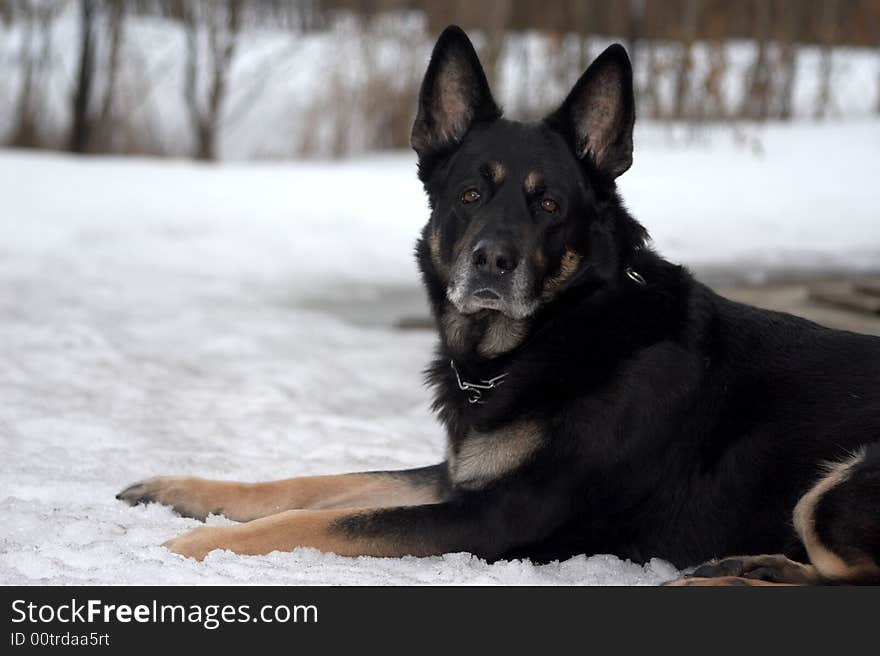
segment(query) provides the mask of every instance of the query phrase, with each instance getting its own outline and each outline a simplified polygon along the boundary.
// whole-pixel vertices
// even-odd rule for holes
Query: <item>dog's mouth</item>
[[[469,305],[477,310],[485,310],[502,311],[506,309],[508,304],[499,292],[493,289],[487,288],[483,288],[472,293]]]
[[[468,262],[454,267],[446,296],[460,314],[465,315],[500,313],[511,319],[518,320],[524,319],[534,313],[539,305],[532,290],[531,272],[524,266],[517,267],[516,271],[503,276],[499,275],[490,276],[474,271]]]
[[[494,288],[484,287],[475,290],[465,296],[459,310],[464,314],[473,314],[484,311],[495,311],[504,313],[510,309],[509,304],[502,293]]]
[[[458,311],[464,315],[490,315],[494,313],[499,313],[513,319],[522,319],[532,312],[525,311],[510,299],[508,295],[499,290],[488,287],[482,287],[461,296],[457,296],[454,303]]]

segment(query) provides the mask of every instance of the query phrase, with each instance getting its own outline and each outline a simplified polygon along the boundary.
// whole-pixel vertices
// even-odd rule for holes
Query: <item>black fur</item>
[[[795,503],[821,475],[820,464],[880,439],[880,338],[827,329],[794,316],[757,309],[724,299],[646,247],[647,233],[623,206],[614,181],[632,162],[632,72],[623,48],[612,47],[590,68],[558,111],[542,122],[523,124],[501,118],[466,35],[452,27],[439,40],[423,87],[414,140],[432,215],[417,246],[418,262],[441,333],[437,356],[427,375],[436,392],[435,408],[447,430],[452,453],[472,431],[489,432],[527,418],[542,427],[543,445],[525,464],[477,490],[459,489],[449,480],[450,500],[433,507],[388,510],[349,524],[350,531],[420,533],[438,550],[467,550],[490,559],[520,557],[546,561],[583,553],[609,553],[639,561],[660,556],[681,567],[728,555],[782,552],[797,558],[805,556],[790,521]],[[515,348],[492,357],[481,356],[476,345],[498,313],[488,310],[456,319],[466,326],[464,342],[451,346],[443,327],[455,311],[447,299],[448,272],[475,220],[519,235],[521,249],[539,262],[533,292],[560,271],[566,250],[581,256],[577,271],[527,319],[526,336]],[[473,104],[466,133],[452,142],[430,143],[428,117],[440,60],[465,70],[472,87],[459,101]],[[458,386],[450,359],[468,381],[508,374],[503,385],[484,394],[484,404],[472,404]],[[555,216],[546,216],[521,186],[524,175],[539,168],[545,181],[536,198],[552,195],[561,207]],[[851,512],[877,529],[879,515],[876,480],[870,498]],[[486,179],[483,169],[489,161],[502,163],[507,175],[500,186]],[[462,205],[462,189],[478,188],[480,202]],[[827,539],[846,542],[856,539],[841,528]],[[584,117],[597,108],[612,119]],[[648,284],[640,285],[627,271],[638,273]]]

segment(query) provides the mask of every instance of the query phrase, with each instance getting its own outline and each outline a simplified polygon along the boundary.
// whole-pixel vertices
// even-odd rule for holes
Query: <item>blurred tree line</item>
[[[873,49],[880,64],[880,0],[556,0],[433,1],[419,0],[0,0],[0,28],[17,33],[15,50],[0,50],[3,75],[14,70],[14,82],[5,88],[12,117],[1,142],[11,146],[64,148],[73,152],[162,152],[129,118],[139,100],[120,88],[120,75],[136,63],[122,55],[140,20],[158,19],[182,33],[180,104],[184,108],[193,158],[217,159],[219,138],[228,118],[232,67],[242,48],[242,37],[248,30],[281,30],[294,39],[328,30],[343,15],[361,27],[365,65],[360,93],[347,95],[341,87],[333,113],[317,106],[305,119],[327,125],[337,138],[328,151],[337,155],[357,149],[406,147],[419,76],[433,35],[452,22],[472,31],[494,88],[504,88],[511,62],[525,70],[536,57],[520,36],[539,34],[543,40],[543,73],[564,88],[587,66],[597,45],[611,38],[624,39],[636,66],[639,111],[642,117],[686,122],[788,120],[795,115],[795,92],[800,70],[799,50],[807,46],[817,53],[818,63],[809,73],[816,77],[809,114],[818,120],[834,114],[834,52],[846,47]],[[42,116],[48,103],[48,71],[58,64],[54,27],[60,16],[76,13],[76,48],[64,52],[69,77],[65,125],[50,135]],[[422,19],[410,37],[406,75],[371,74],[371,43],[380,38],[401,38],[399,33],[382,33],[382,17],[394,13],[418,14]],[[523,91],[517,108],[533,115],[545,110],[542,97]],[[748,62],[734,69],[730,45],[748,43]],[[304,139],[300,154],[329,152]],[[880,68],[875,75],[876,112],[880,114]],[[242,105],[259,90],[255,83]],[[328,84],[342,84],[338,77],[328,76]],[[369,120],[352,121],[354,112]]]
[[[707,118],[789,119],[792,114],[792,97],[796,72],[795,48],[804,44],[822,48],[821,89],[814,112],[817,118],[826,115],[831,101],[832,47],[841,46],[880,48],[880,2],[876,0],[575,0],[494,0],[486,3],[469,0],[323,0],[323,8],[346,9],[367,15],[398,9],[412,9],[425,12],[431,32],[436,33],[451,23],[488,33],[482,55],[491,80],[496,80],[507,34],[535,29],[559,40],[567,34],[623,38],[632,59],[649,67],[649,76],[639,92],[642,114],[654,118],[694,119]],[[726,68],[725,45],[732,40],[749,40],[756,45],[741,107],[725,108],[720,98],[720,82]],[[677,60],[663,65],[675,78],[673,111],[662,111],[656,99],[663,71],[658,68],[657,45],[670,42],[679,45]],[[702,91],[707,102],[697,109],[690,102],[693,50],[697,41],[708,45],[709,68]],[[584,47],[584,59],[577,64],[581,71],[588,65],[589,51]],[[876,110],[880,113],[880,85]]]

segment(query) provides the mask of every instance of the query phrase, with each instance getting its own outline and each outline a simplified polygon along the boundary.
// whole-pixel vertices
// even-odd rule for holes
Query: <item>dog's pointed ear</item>
[[[632,164],[633,134],[635,110],[632,67],[625,49],[620,44],[614,44],[606,49],[590,66],[578,81],[560,108],[545,119],[548,124],[562,132],[568,139],[579,159],[589,157],[597,169],[614,178],[625,172]]]
[[[472,43],[461,28],[449,25],[442,33],[435,46],[420,90],[417,114],[411,134],[411,144],[420,157],[448,147],[460,141],[474,123],[500,118],[501,111],[492,97],[486,77]]]

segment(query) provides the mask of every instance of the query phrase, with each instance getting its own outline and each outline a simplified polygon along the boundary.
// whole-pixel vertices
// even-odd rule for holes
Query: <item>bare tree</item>
[[[103,95],[95,140],[99,148],[106,151],[112,150],[115,136],[117,131],[116,118],[114,111],[115,100],[119,70],[120,54],[124,38],[124,26],[125,4],[124,0],[106,0],[109,7],[109,14],[107,27],[110,43],[104,66],[106,73],[106,83]]]
[[[629,0],[628,6],[627,47],[631,60],[635,62],[639,53],[642,38],[643,38],[645,14],[645,0]]]
[[[216,136],[224,99],[227,90],[229,69],[235,53],[236,43],[241,24],[241,0],[227,0],[223,3],[207,0],[184,2],[182,18],[186,35],[186,51],[184,96],[195,136],[195,158],[203,160],[212,160],[216,158]],[[206,98],[202,101],[199,97],[202,41],[206,41],[209,69],[203,73],[207,78]]]
[[[502,56],[513,4],[512,0],[497,0],[492,3],[489,12],[489,19],[486,25],[486,47],[483,55],[490,87],[497,89],[500,83]]]
[[[23,36],[19,53],[19,66],[22,72],[21,85],[18,95],[18,101],[16,113],[16,124],[10,141],[12,146],[25,147],[34,145],[36,140],[36,123],[34,101],[34,58],[32,53],[35,27],[35,14],[34,9],[29,3],[22,3]]]
[[[840,5],[839,0],[823,0],[821,6],[822,25],[821,34],[823,44],[819,72],[819,87],[815,101],[814,116],[817,120],[827,116],[830,108],[832,96],[833,49],[838,33],[838,25],[840,17]]]
[[[44,106],[43,98],[51,61],[52,49],[52,26],[57,15],[64,7],[63,3],[26,1],[17,3],[18,10],[17,15],[24,23],[22,43],[19,51],[18,64],[21,70],[21,82],[16,105],[15,123],[10,140],[10,144],[17,147],[36,147],[44,145],[40,125],[40,108]]]
[[[761,120],[767,119],[770,99],[771,79],[771,69],[768,50],[772,18],[772,5],[765,0],[756,0],[753,4],[753,32],[755,40],[755,57],[746,77],[744,94],[740,113],[745,118]]]
[[[92,122],[90,116],[90,105],[95,73],[95,47],[94,38],[95,4],[94,0],[80,0],[80,50],[77,80],[72,99],[72,117],[69,144],[70,151],[77,153],[83,153],[88,149],[92,128]]]
[[[875,7],[871,14],[872,20],[874,40],[876,45],[880,46],[880,7]],[[878,66],[876,112],[880,115],[880,66]],[[880,48],[878,48],[878,56],[880,56]]]
[[[572,28],[578,36],[578,51],[577,74],[580,75],[589,65],[591,60],[590,35],[591,30],[594,26],[593,23],[594,13],[593,8],[594,0],[572,0],[570,3],[570,11]]]
[[[727,117],[727,109],[723,92],[723,84],[727,69],[728,61],[725,41],[721,39],[713,39],[708,45],[708,69],[703,81],[703,93],[696,118],[701,121],[710,119],[723,120]]]
[[[778,114],[781,119],[788,120],[793,116],[793,102],[794,88],[797,76],[797,49],[800,35],[803,27],[804,5],[799,0],[785,2],[783,15],[784,27],[780,53],[781,80],[778,93]]]
[[[13,0],[0,0],[0,20],[4,25],[8,25],[12,23],[14,15],[13,6]]]
[[[693,64],[693,45],[698,33],[699,23],[702,11],[703,0],[685,0],[682,24],[682,35],[681,52],[676,73],[675,82],[673,116],[678,119],[686,118],[689,112],[688,105],[690,94],[691,76]]]

